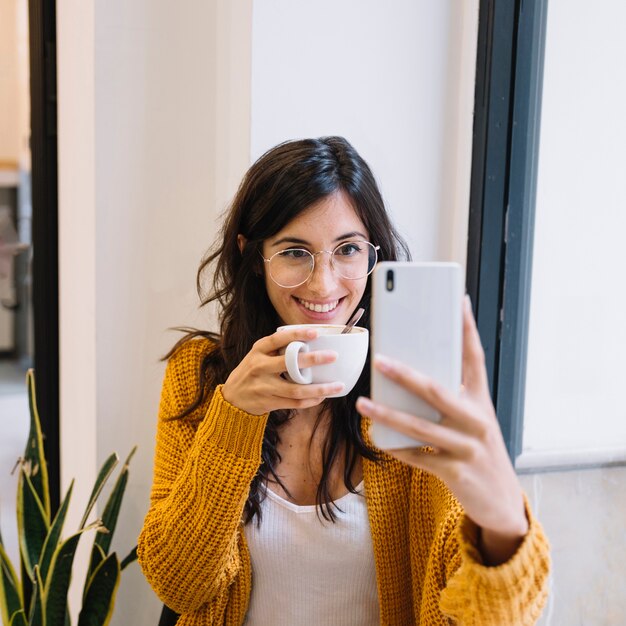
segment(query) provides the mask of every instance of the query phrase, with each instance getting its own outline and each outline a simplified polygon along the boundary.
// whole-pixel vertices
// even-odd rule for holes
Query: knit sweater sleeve
[[[515,554],[505,563],[496,567],[484,565],[478,547],[479,529],[464,513],[456,501],[442,525],[444,529],[448,526],[449,532],[444,531],[441,536],[442,545],[439,553],[444,561],[445,579],[439,602],[440,609],[444,615],[461,625],[500,626],[505,623],[523,626],[535,624],[541,613],[547,598],[549,569],[549,546],[540,524],[533,514],[525,496],[526,513],[529,523],[529,530]]]
[[[174,355],[167,365],[160,404],[151,501],[138,542],[138,557],[145,576],[157,595],[170,607],[180,613],[195,611],[218,596],[223,596],[242,566],[238,543],[238,531],[250,484],[260,465],[262,440],[268,415],[256,416],[245,413],[225,401],[219,385],[198,414],[181,419],[171,420],[193,397],[197,388],[198,365],[202,350],[206,350],[206,342],[191,341]]]

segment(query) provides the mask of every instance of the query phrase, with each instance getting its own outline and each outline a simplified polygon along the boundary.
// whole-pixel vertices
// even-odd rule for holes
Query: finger
[[[466,457],[471,451],[472,441],[468,435],[450,427],[373,402],[367,398],[361,397],[357,400],[357,410],[377,422],[389,427],[418,441],[430,444],[438,449],[450,452],[458,456]]]
[[[380,355],[374,355],[374,366],[386,377],[400,385],[426,402],[462,431],[480,435],[484,429],[483,421],[479,415],[474,415],[470,404],[456,393],[449,391],[435,380],[420,373],[404,364]]]
[[[304,328],[288,329],[277,331],[271,335],[258,340],[255,346],[265,353],[270,353],[275,352],[285,347],[292,341],[308,341],[317,337],[317,330],[313,328]]]
[[[461,463],[450,457],[450,455],[437,450],[421,447],[393,450],[387,451],[393,456],[405,463],[423,470],[437,476],[450,484],[455,480],[458,480],[459,476],[462,471]]]
[[[400,362],[380,354],[376,354],[373,359],[374,367],[386,377],[425,401],[442,414],[452,416],[464,412],[464,405],[457,395],[450,392],[432,378],[428,377]]]
[[[279,377],[272,394],[285,400],[309,400],[313,398],[324,398],[341,392],[344,388],[344,384],[340,382],[325,383],[301,385],[302,384],[292,383]]]
[[[275,406],[270,410],[283,410],[287,409],[298,410],[314,407],[320,405],[327,398],[321,397],[302,399],[298,399],[275,397]]]
[[[336,361],[338,357],[337,352],[332,350],[317,350],[319,351],[305,352],[301,352],[298,356],[298,365],[300,369],[312,367],[331,363]]]
[[[463,383],[469,392],[483,392],[488,386],[484,352],[474,317],[472,311],[470,299],[466,295],[463,305]]]
[[[301,352],[298,356],[298,365],[300,369],[331,363],[337,359],[337,353],[332,350],[319,350],[311,352]],[[266,372],[274,374],[279,374],[287,371],[284,355],[268,356],[266,362]]]

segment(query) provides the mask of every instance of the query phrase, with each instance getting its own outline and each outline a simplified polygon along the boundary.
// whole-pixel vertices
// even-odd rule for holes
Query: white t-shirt
[[[268,489],[261,504],[262,514],[260,528],[256,519],[245,526],[244,531],[251,555],[252,575],[252,588],[249,608],[245,622],[246,626],[373,626],[379,624],[379,609],[373,548],[362,482],[357,488],[358,494],[349,493],[336,501],[341,511],[334,510],[337,516],[336,522],[326,521],[319,515],[315,505],[299,506],[287,501]]]

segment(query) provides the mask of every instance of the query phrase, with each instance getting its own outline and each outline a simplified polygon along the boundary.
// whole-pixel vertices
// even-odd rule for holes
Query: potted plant
[[[118,463],[118,456],[114,453],[105,461],[97,477],[77,531],[68,538],[63,539],[63,528],[71,498],[74,480],[70,485],[55,515],[51,516],[47,466],[44,454],[41,427],[36,404],[34,371],[29,369],[26,377],[30,412],[30,429],[24,456],[18,460],[19,470],[17,494],[17,517],[19,548],[19,574],[7,555],[0,534],[0,608],[3,624],[10,626],[71,626],[67,598],[75,553],[81,536],[89,532],[94,532],[90,561],[84,581],[82,603],[77,626],[105,626],[110,621],[122,570],[137,558],[135,547],[122,561],[110,548],[128,478],[128,465],[136,449],[132,450],[121,469],[103,510],[101,519],[89,524],[88,519],[106,483]]]

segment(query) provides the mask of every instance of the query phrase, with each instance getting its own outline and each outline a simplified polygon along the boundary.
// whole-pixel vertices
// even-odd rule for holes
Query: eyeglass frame
[[[264,257],[260,250],[259,253],[264,262],[268,265],[268,275],[273,282],[280,287],[289,289],[298,287],[307,282],[311,277],[315,270],[316,258],[318,254],[327,253],[330,255],[330,264],[331,270],[345,280],[360,280],[367,277],[372,273],[378,262],[378,252],[380,249],[380,245],[375,245],[368,241],[358,240],[340,242],[332,251],[326,250],[321,250],[313,252],[301,247],[290,247],[276,252],[268,258]],[[313,258],[313,263],[309,274],[306,279],[297,284],[288,286],[279,284],[269,271],[269,264],[274,257],[292,250],[300,250],[308,253]],[[370,245],[373,249],[376,257],[373,267],[364,276],[357,278],[353,278],[345,277],[337,271],[333,263],[333,256],[336,250],[345,245],[352,243],[364,243]]]

